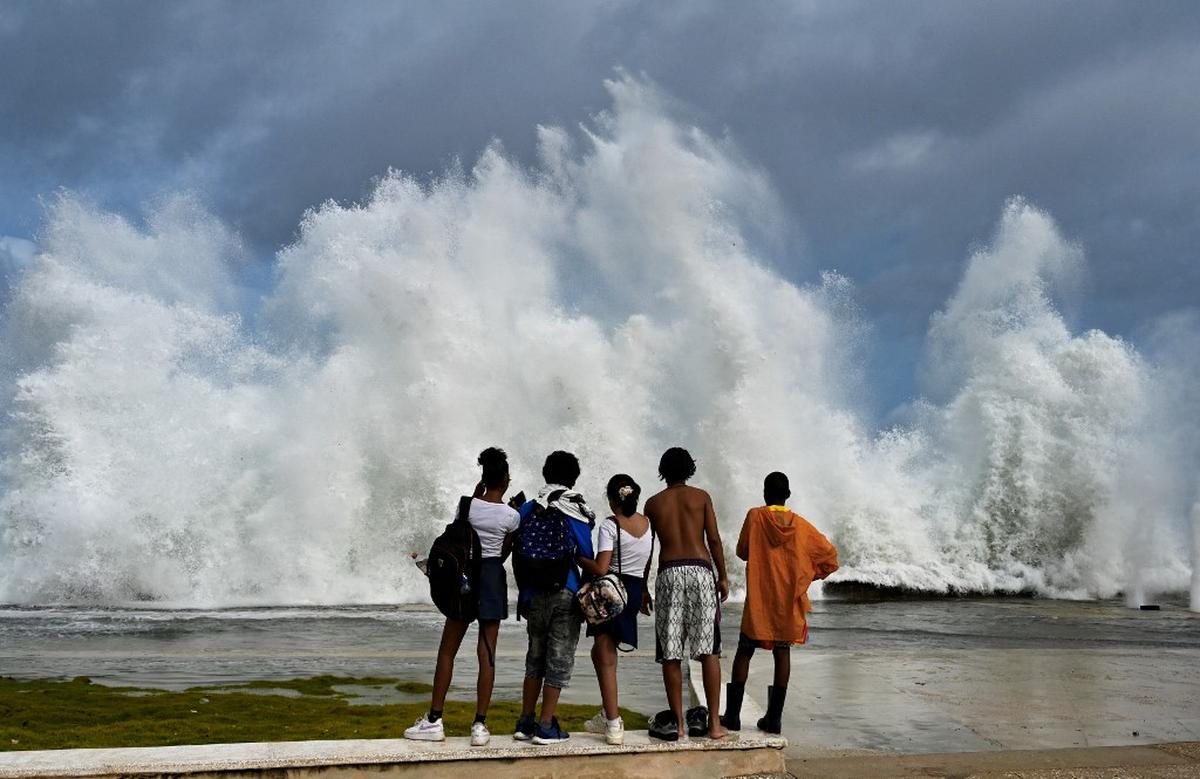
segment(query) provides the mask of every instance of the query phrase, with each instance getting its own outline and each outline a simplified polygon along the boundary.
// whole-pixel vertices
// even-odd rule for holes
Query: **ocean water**
[[[515,487],[534,492],[545,453],[562,447],[579,453],[582,490],[595,501],[612,472],[629,472],[651,492],[658,455],[669,445],[687,445],[701,463],[696,483],[712,491],[727,544],[771,469],[791,475],[794,506],[836,541],[844,567],[834,578],[933,592],[1033,592],[1050,597],[1143,600],[1190,590],[1200,609],[1200,392],[1199,319],[1186,311],[1153,322],[1139,348],[1118,336],[1074,327],[1062,308],[1086,273],[1086,255],[1046,212],[1018,197],[997,205],[997,227],[964,256],[959,285],[930,323],[919,372],[922,395],[881,423],[871,415],[864,357],[881,341],[858,307],[853,283],[810,258],[781,257],[792,217],[781,212],[768,174],[740,155],[733,140],[715,138],[675,118],[668,98],[632,76],[611,81],[612,106],[579,132],[541,126],[539,163],[523,167],[494,145],[477,160],[425,178],[387,171],[364,202],[315,205],[276,257],[269,288],[247,286],[246,253],[236,233],[187,197],[165,197],[137,221],[66,194],[50,203],[35,257],[4,294],[0,346],[0,603],[215,609],[249,606],[422,603],[426,588],[408,555],[426,548],[476,477],[475,453],[491,444],[509,449]]]
[[[1200,616],[1189,612],[1182,601],[1163,602],[1161,611],[1129,610],[1120,601],[1088,602],[990,598],[857,603],[818,600],[813,611],[810,644],[792,651],[793,669],[785,731],[796,754],[843,749],[930,751],[1135,743],[1200,738],[1200,681],[1193,672],[1200,659]],[[90,677],[98,683],[173,688],[325,674],[390,676],[430,682],[442,619],[434,610],[418,606],[354,606],[215,610],[168,610],[64,607],[0,609],[0,674],[22,677]],[[641,650],[619,658],[621,704],[651,714],[666,707],[659,668],[653,659],[653,625],[641,620]],[[501,627],[495,697],[513,699],[520,695],[525,639],[523,625],[510,620]],[[584,637],[564,701],[599,704],[599,696]],[[471,699],[475,675],[474,649],[470,634],[459,656],[452,696]],[[760,653],[753,664],[749,695],[761,703],[772,671],[768,653]],[[734,603],[724,610],[723,633],[728,650],[735,643],[741,610]],[[492,723],[499,734],[512,723]],[[395,700],[423,699],[396,694]]]

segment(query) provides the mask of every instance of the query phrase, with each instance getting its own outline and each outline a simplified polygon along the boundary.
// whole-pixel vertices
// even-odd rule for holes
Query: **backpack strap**
[[[571,525],[572,518],[559,507],[557,510],[563,526],[563,530],[567,537],[568,545],[568,560],[570,571],[576,575],[577,586],[582,584],[586,577],[591,577],[581,570],[576,561],[580,549]],[[547,506],[557,502],[569,490],[563,489],[553,491],[547,495]],[[574,503],[583,500],[577,495],[571,499]],[[570,574],[567,575],[569,582]]]
[[[472,500],[472,496],[461,496],[453,523],[466,525],[470,532],[471,542],[471,547],[468,553],[467,561],[473,571],[477,572],[482,560],[482,551],[481,540],[476,532],[469,522],[469,514]]]
[[[569,526],[570,518],[560,509],[556,509],[563,522],[564,529],[567,534],[572,549],[576,547],[574,536]],[[548,494],[546,498],[547,509],[551,508],[568,490],[564,489],[552,491]],[[573,561],[575,554],[573,550],[571,554],[572,560],[572,565],[574,565]]]
[[[619,577],[623,572],[622,565],[621,542],[621,534],[622,530],[618,519],[614,515],[613,520],[616,527],[616,545],[617,573]]]
[[[643,581],[648,588],[650,571],[653,560],[656,537],[655,531],[652,523],[649,530],[651,534],[651,548],[646,563],[643,575]]]
[[[473,499],[471,496],[464,496],[466,495],[460,497],[460,498],[454,522],[468,522],[471,503]]]
[[[542,506],[538,498],[531,501],[532,505],[529,516],[532,516],[555,507],[553,506],[567,490],[556,490],[547,494],[545,498],[545,506]],[[522,517],[522,525],[524,521],[527,517]],[[559,514],[563,513],[559,508]],[[517,530],[520,531],[520,525]]]

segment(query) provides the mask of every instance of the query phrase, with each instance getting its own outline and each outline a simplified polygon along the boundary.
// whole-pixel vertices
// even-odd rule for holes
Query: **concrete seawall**
[[[676,744],[651,740],[645,732],[627,732],[624,746],[608,746],[598,735],[574,734],[568,743],[543,747],[514,741],[508,735],[496,736],[487,747],[470,747],[467,738],[450,738],[440,743],[399,740],[357,740],[223,744],[141,748],[28,751],[0,754],[0,779],[95,779],[99,777],[188,777],[192,779],[280,779],[386,777],[521,779],[569,776],[575,779],[725,779],[748,776],[786,776],[784,739],[733,735],[720,741],[699,738]]]

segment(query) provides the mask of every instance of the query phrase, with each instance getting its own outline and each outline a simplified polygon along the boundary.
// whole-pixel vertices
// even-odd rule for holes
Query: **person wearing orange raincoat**
[[[807,590],[812,581],[823,579],[838,569],[837,551],[828,539],[804,518],[788,509],[785,504],[791,493],[786,474],[774,471],[764,479],[764,506],[751,509],[746,516],[736,547],[737,557],[746,562],[746,595],[739,640],[732,671],[732,681],[727,684],[726,709],[720,720],[729,730],[741,730],[740,711],[751,658],[758,647],[772,650],[774,662],[774,684],[768,687],[767,712],[757,723],[760,730],[777,734],[781,732],[781,717],[790,675],[790,646],[806,643],[808,632],[806,615],[810,608]]]

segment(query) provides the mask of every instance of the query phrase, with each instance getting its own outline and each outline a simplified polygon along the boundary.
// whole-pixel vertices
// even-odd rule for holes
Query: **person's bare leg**
[[[488,620],[480,623],[479,638],[477,644],[477,655],[479,666],[477,681],[477,699],[476,714],[487,715],[494,686],[495,673],[494,662],[499,626],[499,621]]]
[[[728,730],[721,724],[719,715],[720,709],[721,679],[720,656],[713,654],[701,656],[702,677],[707,707],[710,713],[709,720],[709,738],[718,739],[728,735]]]
[[[596,636],[591,652],[592,661],[595,669],[600,690],[605,717],[610,720],[616,719],[619,714],[617,674],[617,657],[616,646],[611,635],[602,634]]]
[[[680,738],[686,737],[686,724],[684,720],[684,712],[682,704],[682,671],[681,660],[667,660],[662,663],[662,673],[669,707],[676,716]]]
[[[744,685],[748,678],[750,663],[754,653],[754,646],[746,648],[739,646],[732,667],[731,681],[735,684],[739,684]]]
[[[561,693],[561,689],[545,683],[542,690],[542,701],[540,723],[548,728],[551,724],[556,711],[557,704]]]
[[[774,686],[778,689],[787,689],[790,679],[790,645],[773,649],[774,669]]]
[[[434,678],[431,709],[437,711],[443,710],[447,693],[452,680],[455,658],[470,623],[457,620],[447,619],[444,625],[438,651]]]
[[[523,683],[522,698],[522,708],[521,712],[522,716],[533,716],[535,712],[539,696],[543,686],[543,681],[541,677],[526,676]]]

